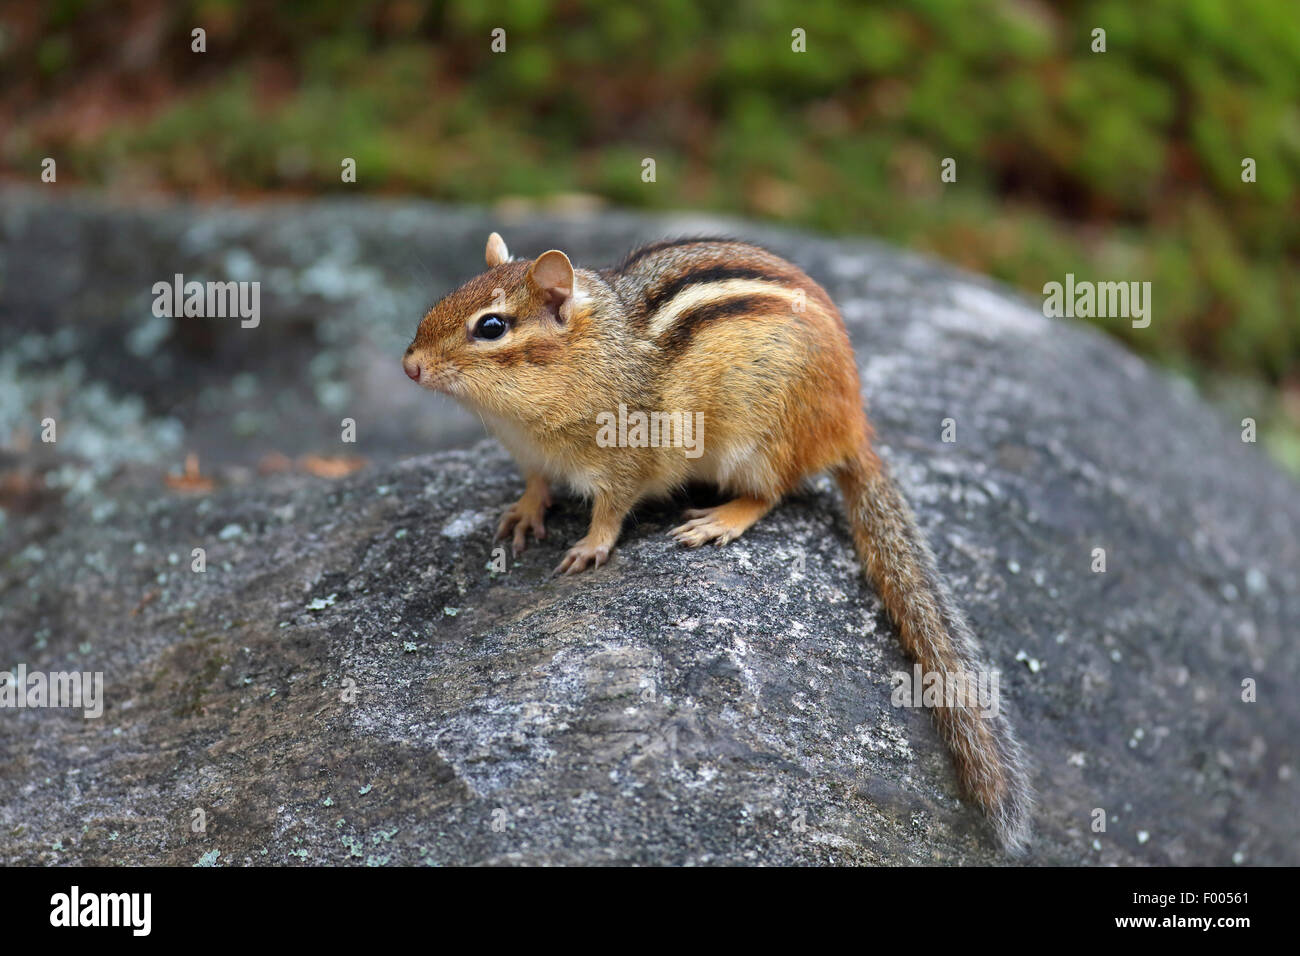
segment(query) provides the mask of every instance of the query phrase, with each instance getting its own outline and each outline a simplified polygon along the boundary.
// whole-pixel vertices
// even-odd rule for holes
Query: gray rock
[[[1030,863],[1300,864],[1296,741],[1300,736],[1300,499],[1294,486],[1201,401],[1090,329],[1048,319],[989,283],[873,245],[693,219],[537,217],[516,225],[476,211],[373,202],[143,211],[10,192],[0,213],[6,435],[29,422],[40,402],[58,402],[67,446],[6,453],[9,467],[56,467],[58,500],[8,514],[0,530],[0,669],[103,671],[107,709],[98,720],[65,710],[0,710],[0,861],[7,864],[1002,863],[980,816],[957,797],[954,774],[925,713],[890,706],[890,673],[908,667],[876,598],[859,576],[834,490],[818,480],[729,547],[679,551],[665,536],[687,499],[639,510],[610,567],[561,581],[547,574],[586,524],[583,505],[562,499],[549,517],[549,539],[493,573],[491,528],[523,484],[504,453],[489,441],[428,454],[431,445],[465,443],[475,427],[403,380],[397,360],[425,305],[478,266],[486,232],[498,227],[519,255],[562,246],[578,261],[602,265],[640,238],[724,229],[762,241],[804,265],[843,306],[883,448],[1002,679],[1032,760],[1039,799]],[[267,286],[259,330],[148,328],[148,288],[155,280],[208,269],[207,278],[260,278]],[[338,451],[338,418],[353,416],[370,467],[335,482],[299,473],[255,477],[249,446]],[[161,491],[161,472],[198,445],[222,484],[197,500]],[[228,429],[237,410],[261,413],[260,431],[242,437]],[[956,443],[940,441],[943,418],[956,421]],[[1244,679],[1257,682],[1258,703],[1242,702]],[[1106,549],[1106,573],[1089,570],[1097,547]],[[1106,833],[1092,832],[1094,807],[1107,812]],[[191,549],[202,547],[208,569],[191,571]],[[431,278],[411,277],[410,260],[427,262]]]

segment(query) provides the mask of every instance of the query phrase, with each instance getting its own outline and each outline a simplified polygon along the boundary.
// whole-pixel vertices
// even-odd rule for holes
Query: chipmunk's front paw
[[[587,538],[583,538],[573,545],[560,563],[554,570],[552,574],[573,574],[581,572],[590,566],[594,568],[604,564],[608,559],[612,546],[608,544],[590,544]]]
[[[530,499],[526,496],[510,506],[501,519],[494,540],[499,541],[512,536],[512,552],[516,557],[525,550],[527,532],[531,530],[533,537],[539,541],[545,539],[546,533],[543,520],[546,508],[546,501],[537,499]]]

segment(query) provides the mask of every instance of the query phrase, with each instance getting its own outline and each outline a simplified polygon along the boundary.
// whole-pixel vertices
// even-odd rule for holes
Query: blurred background
[[[591,0],[507,0],[501,3],[309,2],[51,0],[0,7],[0,175],[6,183],[37,184],[43,156],[58,155],[59,186],[80,186],[115,197],[216,199],[373,194],[486,204],[510,209],[617,206],[723,212],[836,234],[867,235],[929,254],[1012,284],[1041,302],[1043,283],[1064,278],[1152,281],[1151,327],[1134,330],[1127,319],[1094,320],[1134,349],[1188,379],[1231,414],[1258,418],[1262,443],[1291,470],[1300,474],[1300,10],[1295,0],[899,0],[893,3],[777,2],[608,4]],[[357,159],[357,182],[341,182],[341,156]],[[943,158],[956,159],[956,183],[938,178]],[[191,29],[206,30],[206,53],[191,52]],[[807,53],[791,52],[793,28],[806,30]],[[505,29],[506,53],[492,52],[491,32]],[[1244,158],[1255,160],[1257,182],[1242,182]],[[646,156],[656,161],[656,182],[641,181]],[[1105,28],[1105,53],[1092,52],[1097,27]]]

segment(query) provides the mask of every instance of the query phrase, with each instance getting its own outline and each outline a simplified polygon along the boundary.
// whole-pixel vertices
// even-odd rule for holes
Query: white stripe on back
[[[752,294],[785,295],[793,301],[793,290],[780,282],[752,279],[729,279],[718,281],[704,282],[686,286],[651,315],[649,333],[651,338],[656,338],[674,326],[679,318],[688,311],[705,304],[718,303]]]

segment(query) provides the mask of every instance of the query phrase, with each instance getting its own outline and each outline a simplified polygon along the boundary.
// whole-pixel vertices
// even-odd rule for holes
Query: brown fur
[[[521,551],[529,532],[541,538],[552,484],[565,483],[592,500],[591,527],[557,569],[571,573],[606,561],[628,512],[645,498],[667,494],[690,480],[708,480],[735,497],[720,507],[693,511],[673,535],[688,545],[733,540],[811,474],[830,469],[841,485],[858,554],[899,631],[904,650],[928,672],[977,671],[981,665],[973,636],[937,571],[909,509],[870,446],[872,433],[861,400],[857,367],[843,322],[827,293],[798,267],[757,246],[728,239],[667,240],[635,250],[616,268],[598,272],[573,268],[564,254],[552,250],[532,262],[509,262],[504,242],[494,233],[487,246],[489,270],[452,292],[427,313],[403,362],[424,386],[447,392],[480,414],[524,468],[528,490],[503,518],[499,531]],[[960,706],[934,709],[937,726],[952,752],[964,790],[987,812],[1005,845],[1015,850],[1026,838],[1031,800],[1022,758],[1007,718],[982,719],[974,710]],[[596,416],[615,413],[621,403],[630,411],[704,413],[703,455],[689,459],[680,447],[600,447]],[[482,341],[472,335],[475,317],[486,309],[511,318],[510,330],[498,340]]]

